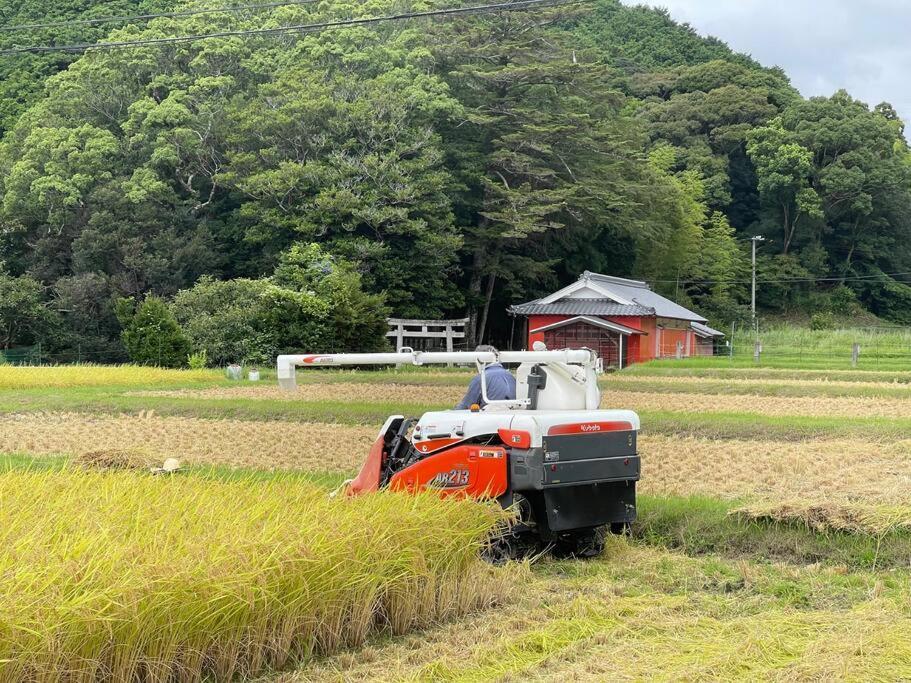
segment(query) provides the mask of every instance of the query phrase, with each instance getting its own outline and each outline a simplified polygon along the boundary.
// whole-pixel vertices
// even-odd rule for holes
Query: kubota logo
[[[597,424],[581,424],[580,427],[580,431],[586,432],[601,431],[601,426]]]

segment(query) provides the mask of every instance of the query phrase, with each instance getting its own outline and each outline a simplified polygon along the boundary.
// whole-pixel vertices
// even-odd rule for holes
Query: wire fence
[[[685,344],[667,344],[660,357],[670,359],[679,358],[681,363],[766,367],[818,369],[860,369],[911,372],[911,327],[862,327],[833,330],[815,330],[793,327],[782,327],[758,331],[741,328],[714,341],[714,354],[711,340],[698,340],[689,346]],[[25,365],[98,364],[118,364],[130,362],[125,352],[114,345],[103,348],[80,346],[64,349],[41,342],[33,345],[0,350],[0,364]],[[454,346],[455,350],[463,350],[464,340],[459,340]]]
[[[78,346],[64,349],[54,348],[40,342],[30,346],[20,346],[7,349],[0,349],[0,364],[21,365],[99,364],[118,364],[128,362],[128,358],[124,352],[111,347],[102,349]]]
[[[728,357],[732,363],[740,365],[748,364],[770,367],[853,369],[911,371],[911,328],[899,327],[863,327],[833,330],[813,330],[783,327],[756,332],[749,330],[736,331],[731,342],[718,347],[716,355]]]

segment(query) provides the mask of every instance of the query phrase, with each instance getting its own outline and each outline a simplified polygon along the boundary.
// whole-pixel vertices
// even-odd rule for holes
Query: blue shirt
[[[516,381],[512,374],[499,363],[494,363],[486,367],[485,372],[487,395],[490,401],[516,399]],[[463,399],[455,408],[461,410],[468,409],[473,403],[483,407],[485,403],[482,398],[481,391],[481,377],[479,373],[473,378]]]

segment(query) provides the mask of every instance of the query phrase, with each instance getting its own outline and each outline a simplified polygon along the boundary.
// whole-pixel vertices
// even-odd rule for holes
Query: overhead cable
[[[222,7],[171,12],[130,15],[113,16],[85,19],[56,21],[56,22],[24,24],[0,26],[0,32],[11,32],[27,30],[92,25],[107,23],[119,23],[137,21],[147,21],[159,18],[172,18],[217,13],[226,13],[267,9],[285,6],[314,4],[320,0],[279,0],[279,1],[261,4],[234,5]]]
[[[869,275],[836,277],[832,276],[822,277],[796,278],[756,279],[757,284],[771,284],[829,282],[864,281],[872,281],[903,276],[911,276],[911,272],[898,272],[894,273],[884,273]],[[734,280],[692,280],[684,278],[670,279],[647,280],[652,283],[671,284],[678,283],[684,285],[742,284],[750,284],[752,279]]]
[[[585,3],[591,0],[567,0],[554,2],[554,0],[515,0],[509,2],[461,7],[339,20],[335,20],[270,28],[236,30],[161,38],[128,40],[55,46],[50,45],[18,47],[0,50],[0,56],[28,53],[71,52],[85,52],[91,50],[104,50],[194,42],[210,39],[242,36],[271,35],[286,33],[299,33],[318,32],[329,29],[429,17],[439,17],[525,9],[539,6],[546,7],[561,7]]]

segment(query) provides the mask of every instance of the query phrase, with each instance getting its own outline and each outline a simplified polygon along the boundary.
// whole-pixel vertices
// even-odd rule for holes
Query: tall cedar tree
[[[578,230],[591,223],[602,224],[609,215],[630,214],[622,230],[636,231],[635,196],[642,166],[636,127],[620,116],[624,98],[610,87],[606,66],[551,38],[545,27],[569,19],[566,7],[530,12],[516,12],[455,23],[439,34],[436,49],[442,72],[465,111],[464,119],[444,133],[454,175],[463,185],[456,212],[463,226],[465,245],[463,259],[467,276],[466,298],[470,341],[484,340],[492,298],[498,285],[517,292],[550,273],[552,262],[542,258],[540,247],[549,232]]]

